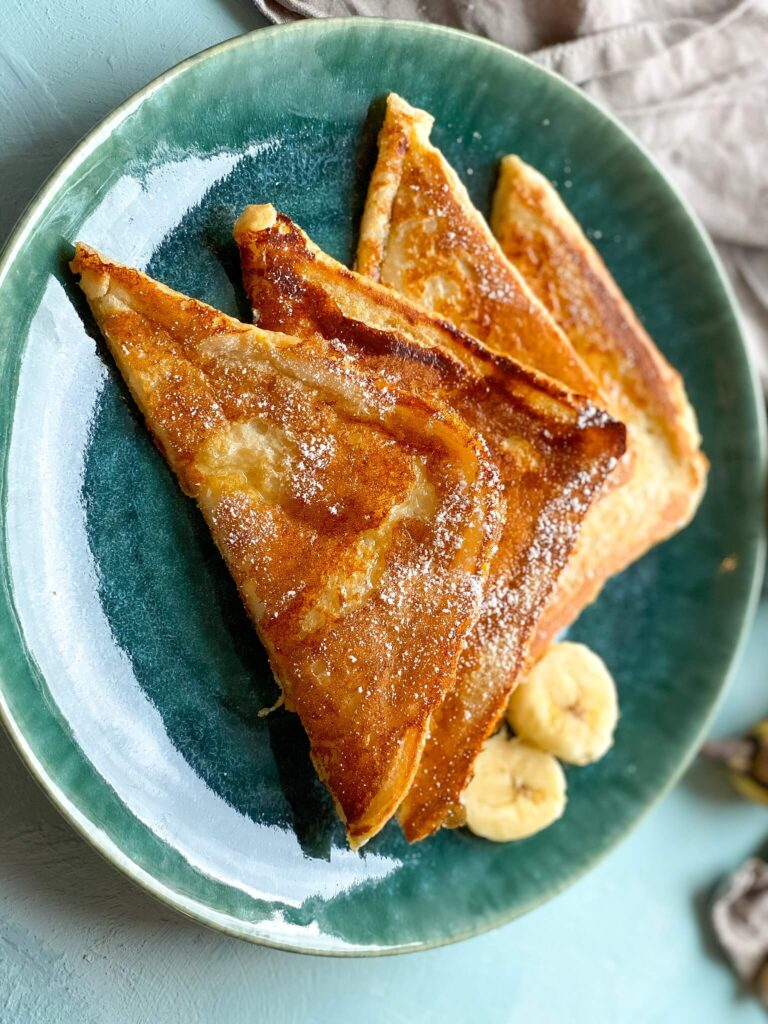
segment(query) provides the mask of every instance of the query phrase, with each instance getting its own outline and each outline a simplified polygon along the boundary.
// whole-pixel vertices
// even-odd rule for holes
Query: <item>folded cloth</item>
[[[462,28],[510,46],[569,79],[622,120],[650,150],[692,205],[713,237],[739,300],[747,337],[766,390],[768,374],[768,0],[540,0],[536,3],[511,3],[505,0],[298,0],[254,0],[259,10],[276,22],[311,16],[374,15],[421,20]]]
[[[768,863],[758,858],[750,858],[721,884],[712,906],[712,922],[717,938],[739,977],[747,984],[753,987],[768,1009]]]

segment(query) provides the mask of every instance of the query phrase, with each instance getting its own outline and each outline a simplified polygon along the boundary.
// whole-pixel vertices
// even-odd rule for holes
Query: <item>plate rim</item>
[[[484,923],[439,939],[381,946],[373,944],[324,947],[308,943],[306,935],[296,941],[280,940],[263,930],[263,922],[255,923],[220,911],[169,887],[125,854],[113,840],[76,807],[43,766],[16,721],[8,703],[0,673],[0,721],[28,771],[62,816],[104,859],[145,892],[170,908],[216,931],[281,951],[331,957],[372,957],[424,951],[450,945],[501,927],[553,898],[595,868],[647,817],[686,771],[723,700],[739,662],[756,613],[766,558],[766,524],[762,520],[752,544],[749,587],[743,614],[719,688],[699,728],[668,779],[636,817],[582,869],[510,911],[503,911]],[[342,17],[305,20],[257,28],[199,51],[158,75],[96,124],[61,159],[25,207],[0,251],[0,289],[36,224],[72,172],[143,102],[187,70],[220,54],[281,33],[323,33],[347,28],[356,30],[381,29],[460,37],[535,69],[577,95],[613,124],[641,153],[687,214],[715,269],[738,330],[752,392],[752,405],[756,412],[756,449],[750,464],[764,491],[768,448],[765,408],[758,374],[745,337],[744,322],[734,292],[714,245],[697,214],[644,145],[609,111],[563,77],[510,48],[465,31],[425,22],[383,18]],[[4,507],[7,480],[0,482]]]

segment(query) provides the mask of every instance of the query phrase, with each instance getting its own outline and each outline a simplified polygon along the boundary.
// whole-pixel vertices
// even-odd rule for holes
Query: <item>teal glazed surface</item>
[[[114,862],[152,892],[189,914],[245,938],[298,950],[345,954],[417,949],[471,935],[525,912],[576,879],[627,831],[680,771],[714,708],[748,618],[761,554],[762,425],[755,390],[725,286],[702,235],[657,170],[619,127],[564,83],[499,47],[444,29],[366,20],[307,23],[245,36],[179,66],[121,109],[73,154],[45,189],[10,243],[0,274],[0,365],[4,522],[0,632],[2,708],[6,724],[34,773],[69,818]],[[453,162],[482,210],[487,210],[499,156],[516,151],[555,180],[655,339],[681,373],[697,411],[712,469],[707,497],[693,526],[615,580],[571,632],[601,652],[618,681],[622,713],[614,749],[600,764],[568,773],[569,801],[566,817],[541,835],[514,845],[492,845],[459,829],[410,848],[393,823],[358,855],[347,851],[329,799],[310,767],[302,728],[286,711],[256,716],[277,694],[266,660],[201,519],[156,453],[103,348],[65,263],[77,237],[235,315],[247,316],[231,234],[232,222],[245,203],[271,201],[299,222],[321,246],[348,262],[373,157],[382,97],[391,89],[437,116],[433,138]]]

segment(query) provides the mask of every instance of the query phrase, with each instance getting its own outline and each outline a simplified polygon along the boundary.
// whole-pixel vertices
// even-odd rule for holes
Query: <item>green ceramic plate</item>
[[[246,938],[289,949],[337,954],[394,952],[444,943],[493,927],[547,899],[586,870],[631,827],[681,770],[713,710],[749,617],[760,558],[762,425],[756,392],[726,286],[701,231],[649,158],[615,123],[563,82],[500,47],[451,31],[400,23],[359,20],[305,23],[246,36],[202,54],[163,76],[103,123],[62,165],[29,211],[7,249],[0,271],[0,412],[4,531],[0,553],[0,665],[3,717],[31,770],[67,817],[115,864],[157,896],[201,921]],[[556,180],[652,334],[686,379],[712,464],[709,493],[693,526],[614,581],[572,632],[603,654],[618,680],[623,711],[614,750],[599,765],[570,772],[568,814],[545,833],[515,845],[494,845],[457,830],[410,848],[392,824],[359,855],[347,851],[328,796],[312,771],[299,721],[284,711],[257,718],[277,693],[261,649],[197,510],[180,492],[151,443],[92,328],[65,264],[73,240],[79,238],[229,312],[247,316],[230,227],[244,203],[272,201],[338,258],[349,260],[376,141],[371,102],[392,89],[436,115],[435,138],[486,210],[499,156],[515,150]]]

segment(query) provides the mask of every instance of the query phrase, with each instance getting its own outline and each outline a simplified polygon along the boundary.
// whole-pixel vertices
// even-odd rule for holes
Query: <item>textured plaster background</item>
[[[365,1021],[387,1024],[465,1021],[541,1024],[657,1024],[694,1019],[698,1024],[757,1024],[765,1019],[754,1003],[741,997],[699,925],[707,895],[720,874],[760,847],[768,829],[765,811],[738,802],[714,774],[696,767],[626,843],[585,879],[551,904],[498,932],[449,949],[385,960],[331,961],[278,953],[217,935],[167,910],[133,887],[72,832],[27,775],[5,737],[0,735],[0,1024],[161,1024]],[[161,71],[199,50],[262,23],[247,0],[101,0],[97,3],[0,0],[0,239],[5,237],[28,200],[67,150],[104,115]],[[715,731],[737,729],[768,709],[764,669],[768,624],[768,601],[764,598],[757,627]]]

